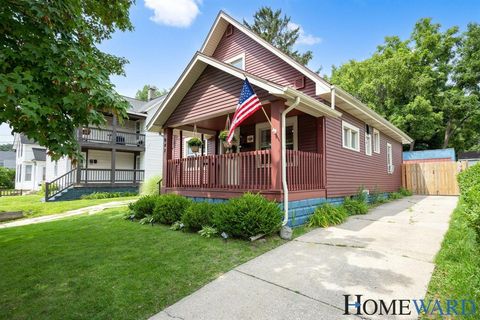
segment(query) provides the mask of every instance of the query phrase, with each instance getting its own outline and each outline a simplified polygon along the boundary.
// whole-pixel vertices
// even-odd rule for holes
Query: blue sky
[[[291,17],[291,21],[301,27],[304,33],[302,44],[297,46],[300,51],[312,50],[315,56],[308,66],[315,70],[322,65],[322,73],[330,74],[331,65],[339,65],[351,59],[361,60],[370,56],[387,35],[397,35],[404,39],[409,36],[415,22],[421,17],[430,17],[445,28],[457,25],[463,30],[469,22],[480,22],[480,4],[479,0],[451,1],[400,1],[386,0],[382,1],[352,0],[335,1],[331,0],[305,1],[298,0],[262,1],[180,0],[137,0],[137,4],[131,8],[131,17],[135,30],[127,33],[118,32],[110,39],[100,45],[102,50],[128,59],[130,63],[126,67],[126,77],[116,77],[112,79],[119,93],[129,96],[134,96],[137,90],[145,84],[155,85],[160,88],[170,88],[181,73],[193,55],[201,46],[219,10],[223,10],[240,21],[244,18],[250,21],[253,14],[260,6],[265,5],[280,9]],[[0,144],[10,140],[8,128],[3,125],[0,129]],[[155,7],[159,11],[155,15]]]

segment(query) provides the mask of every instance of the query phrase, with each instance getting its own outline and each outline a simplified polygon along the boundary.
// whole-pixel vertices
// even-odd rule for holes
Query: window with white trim
[[[344,148],[359,152],[360,150],[360,131],[358,127],[354,126],[347,122],[343,121],[342,122],[342,144]]]
[[[372,139],[371,134],[365,133],[365,154],[371,156],[372,154]]]
[[[232,58],[225,61],[227,63],[235,67],[240,69],[245,70],[245,54],[243,53],[241,54],[236,56]]]
[[[189,138],[184,138],[184,157],[193,157],[198,155],[207,155],[207,139],[204,139],[203,144],[204,142],[203,149],[203,154],[201,152],[201,146],[200,148],[200,152],[196,153],[194,153],[188,145],[188,141],[193,137],[187,137]]]
[[[32,179],[32,165],[26,165],[25,168],[25,181],[31,181]]]
[[[392,145],[389,143],[387,143],[387,172],[388,174],[392,174],[394,171],[393,158],[392,149]]]
[[[380,153],[380,134],[378,130],[377,129],[373,129],[373,151],[376,153]]]
[[[266,122],[264,123],[260,123],[256,125],[256,150],[271,150],[271,128],[270,123]],[[298,139],[297,120],[297,116],[293,117],[286,118],[286,150],[298,150]]]

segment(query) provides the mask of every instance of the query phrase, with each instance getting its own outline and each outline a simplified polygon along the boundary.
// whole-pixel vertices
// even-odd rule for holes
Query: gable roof
[[[300,91],[288,86],[282,86],[237,68],[231,65],[197,52],[171,90],[158,110],[147,124],[148,129],[155,127],[160,130],[181,101],[207,66],[211,66],[240,79],[248,78],[251,84],[265,90],[271,94],[287,100],[286,104],[289,105],[298,97],[300,103],[297,108],[302,111],[319,116],[320,115],[326,115],[335,117],[339,117],[341,113],[332,109],[332,108]],[[233,111],[236,107],[232,105],[232,110],[225,110],[225,114]]]

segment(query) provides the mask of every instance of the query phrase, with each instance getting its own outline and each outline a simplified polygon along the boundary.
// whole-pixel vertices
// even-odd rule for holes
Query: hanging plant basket
[[[229,131],[225,130],[221,132],[220,131],[219,138],[222,141],[224,148],[231,148],[233,144],[234,145],[237,145],[237,140],[235,136],[233,136],[231,143],[230,145],[227,141],[228,136],[228,132]]]
[[[199,152],[200,147],[204,144],[203,143],[200,138],[195,137],[191,137],[193,138],[189,139],[187,143],[192,152],[195,153]]]

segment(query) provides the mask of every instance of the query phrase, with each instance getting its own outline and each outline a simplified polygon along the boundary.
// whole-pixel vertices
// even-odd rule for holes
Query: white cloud
[[[201,4],[201,0],[145,0],[145,6],[154,11],[154,15],[150,19],[156,23],[177,27],[187,27],[191,25],[200,12],[198,4]]]
[[[321,42],[322,38],[314,36],[315,35],[310,34],[306,34],[302,26],[298,24],[291,22],[289,22],[287,27],[289,28],[287,29],[293,30],[298,28],[299,30],[299,36],[296,42],[297,45],[302,45],[300,44],[307,45],[313,45]]]

